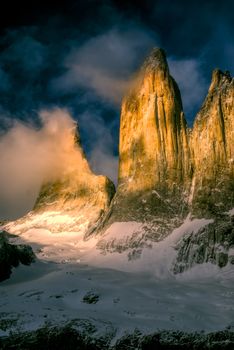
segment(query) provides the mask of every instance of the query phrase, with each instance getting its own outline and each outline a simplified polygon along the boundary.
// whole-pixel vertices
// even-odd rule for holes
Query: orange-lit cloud
[[[40,118],[43,126],[39,129],[16,121],[14,127],[0,138],[0,219],[9,218],[14,218],[23,214],[32,208],[41,185],[43,181],[53,180],[70,171],[79,171],[79,164],[83,161],[82,154],[79,149],[75,147],[74,140],[76,129],[76,124],[70,115],[66,110],[56,109],[50,111],[44,111],[40,112]]]

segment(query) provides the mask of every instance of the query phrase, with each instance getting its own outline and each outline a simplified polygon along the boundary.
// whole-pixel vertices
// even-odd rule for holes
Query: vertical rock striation
[[[183,113],[180,93],[177,84],[170,75],[164,51],[160,49],[154,49],[143,65],[135,85],[130,92],[124,99],[121,114],[119,154],[120,152],[119,175],[119,180],[120,192],[123,188],[130,192],[146,190],[156,188],[166,188],[171,190],[176,185],[180,185],[187,181],[190,170],[189,152],[186,122]]]
[[[191,149],[193,165],[195,170],[194,174],[192,192],[192,210],[195,215],[204,216],[213,216],[230,209],[234,207],[234,80],[228,72],[224,73],[219,70],[214,70],[210,87],[206,98],[200,110],[195,119],[191,140]]]
[[[218,70],[214,70],[211,84],[206,98],[200,111],[195,119],[193,130],[188,130],[184,116],[180,94],[177,84],[170,75],[164,51],[160,49],[154,49],[143,65],[122,105],[120,126],[119,163],[119,183],[116,194],[112,202],[110,209],[98,229],[107,233],[106,228],[115,222],[136,221],[142,223],[141,229],[134,231],[131,237],[127,237],[126,244],[117,238],[111,242],[107,235],[102,241],[102,248],[106,251],[131,247],[134,252],[150,244],[150,241],[157,241],[162,239],[181,223],[187,214],[191,212],[193,216],[213,218],[218,233],[228,220],[230,216],[223,214],[234,207],[234,82],[229,73],[223,73]],[[186,239],[179,244],[179,257],[181,265],[186,259],[185,268],[196,263],[196,256],[206,263],[208,254],[206,249],[201,250],[201,241],[206,240],[207,232],[201,238],[199,234],[191,236],[188,256],[185,256],[184,251],[188,252]],[[209,240],[209,249],[213,249],[218,240]],[[219,249],[229,250],[220,240]],[[226,237],[232,242],[229,230]],[[218,220],[222,215],[222,226]],[[201,251],[205,253],[201,259]]]
[[[208,262],[223,267],[228,264],[234,264],[233,252],[234,240],[234,139],[234,80],[228,72],[224,73],[219,70],[214,70],[210,87],[206,98],[195,120],[191,138],[191,152],[194,171],[191,190],[191,211],[194,217],[202,217],[213,218],[213,223],[203,228],[196,234],[192,233],[184,237],[177,246],[178,252],[174,267],[174,273],[182,272],[197,264],[207,263]]]
[[[154,49],[144,63],[133,84],[128,94],[123,100],[120,125],[119,164],[119,181],[118,190],[104,224],[116,221],[137,221],[146,223],[160,222],[161,218],[167,217],[177,221],[178,217],[183,217],[187,211],[187,205],[186,200],[188,192],[192,169],[190,159],[190,154],[187,125],[184,116],[179,88],[174,80],[170,75],[165,53],[162,49]],[[170,222],[164,222],[155,236],[160,237],[168,231],[166,226]]]

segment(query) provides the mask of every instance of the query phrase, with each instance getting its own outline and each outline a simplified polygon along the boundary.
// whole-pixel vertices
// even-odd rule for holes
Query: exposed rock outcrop
[[[217,220],[202,228],[197,233],[193,233],[184,236],[182,240],[178,244],[176,248],[178,251],[174,267],[174,273],[180,273],[198,264],[209,263],[218,265],[220,268],[224,267],[229,263],[234,265],[234,217],[223,217],[222,220]]]
[[[181,98],[178,86],[174,80],[170,75],[164,51],[160,49],[154,49],[144,63],[143,66],[129,95],[124,98],[121,113],[119,154],[120,152],[119,175],[119,192],[124,191],[133,192],[156,189],[161,190],[169,190],[173,192],[176,185],[185,185],[191,170],[190,163],[187,129],[182,106]]]
[[[122,106],[120,127],[119,162],[119,184],[110,208],[99,229],[107,232],[106,228],[115,222],[135,221],[143,223],[140,234],[136,235],[132,243],[138,248],[149,245],[151,241],[158,241],[162,239],[181,223],[189,211],[196,217],[221,218],[223,213],[234,207],[234,81],[228,72],[224,73],[218,70],[214,71],[208,94],[198,115],[196,116],[193,129],[188,131],[185,119],[179,90],[174,80],[170,75],[164,51],[160,49],[154,49],[143,65],[128,95],[124,98]],[[218,253],[214,247],[218,241],[206,240],[208,230],[204,229],[200,234],[189,238],[189,247],[180,248],[178,259],[187,266],[187,260],[192,259],[188,264],[192,265],[196,259],[205,262],[212,261],[223,267],[222,257],[226,261],[226,255],[222,252]],[[116,242],[108,241],[108,235],[101,240],[101,247],[106,251],[120,249]],[[196,244],[204,247],[204,257],[198,251],[195,258],[192,252]],[[217,226],[216,233],[219,238],[219,233],[226,221],[222,219]],[[231,234],[229,230],[226,238],[232,241]],[[125,249],[122,243],[121,251]],[[211,249],[212,254],[207,251]]]
[[[106,329],[105,333],[98,331],[96,325],[88,320],[81,320],[77,319],[69,322],[65,322],[61,325],[51,325],[49,322],[36,330],[27,331],[16,331],[7,336],[0,337],[0,347],[3,349],[12,349],[19,348],[19,343],[22,349],[37,349],[44,348],[48,350],[53,350],[55,347],[61,349],[75,349],[106,350],[112,350],[135,349],[141,350],[158,349],[162,350],[177,349],[185,350],[190,349],[192,350],[197,349],[211,350],[216,349],[229,350],[233,349],[234,343],[234,333],[232,328],[225,329],[221,331],[217,331],[208,333],[203,331],[190,332],[190,333],[175,329],[173,330],[158,330],[150,334],[146,335],[137,329],[131,333],[126,332],[119,338],[116,337],[116,330],[108,324],[108,328]],[[11,320],[2,321],[2,328],[7,327]]]
[[[178,247],[178,254],[174,269],[175,272],[181,272],[195,265],[209,262],[217,265],[222,268],[229,263],[234,264],[233,250],[234,244],[234,220],[233,216],[229,219],[227,213],[233,213],[234,201],[234,80],[228,72],[224,73],[219,70],[214,70],[210,87],[206,98],[200,110],[195,119],[191,137],[190,144],[194,173],[192,181],[190,203],[193,216],[198,217],[214,218],[214,223],[202,229],[196,234],[193,233],[183,238]]]
[[[170,74],[165,54],[162,49],[154,49],[144,63],[133,84],[128,94],[123,100],[121,113],[119,155],[119,181],[117,193],[113,200],[110,210],[102,225],[105,227],[116,221],[136,221],[152,224],[151,230],[147,224],[150,239],[156,240],[160,239],[179,223],[181,219],[187,214],[188,208],[187,203],[192,169],[190,159],[190,154],[187,125],[184,116],[179,88]]]
[[[100,176],[93,174],[82,149],[79,136],[78,131],[71,130],[69,145],[67,152],[70,158],[69,165],[66,170],[50,182],[46,181],[42,187],[34,207],[33,211],[28,214],[24,217],[6,226],[11,232],[19,233],[32,228],[39,228],[48,229],[52,232],[71,231],[75,231],[84,233],[92,227],[94,227],[102,217],[109,206],[112,198],[115,192],[114,184],[105,176]]]
[[[35,255],[31,247],[27,245],[20,244],[20,245],[11,244],[9,241],[8,236],[9,236],[7,232],[1,231],[0,232],[0,282],[4,280],[9,278],[12,272],[12,267],[17,267],[20,263],[25,265],[29,265],[35,261]]]
[[[201,216],[214,216],[221,212],[228,210],[234,207],[234,80],[228,72],[224,73],[219,70],[214,70],[210,87],[206,98],[200,110],[195,119],[191,140],[191,149],[194,172],[193,185],[191,190],[192,194],[192,202],[193,214]]]

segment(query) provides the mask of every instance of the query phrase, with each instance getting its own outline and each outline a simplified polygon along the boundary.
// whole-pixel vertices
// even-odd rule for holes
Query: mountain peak
[[[213,91],[215,89],[220,86],[224,84],[230,83],[232,80],[232,78],[229,71],[222,72],[220,69],[217,68],[213,70],[212,75],[211,84],[209,90],[209,92]]]
[[[154,70],[158,69],[163,70],[167,70],[168,68],[167,60],[166,58],[166,54],[164,50],[160,48],[154,47],[151,51],[150,53],[145,60],[143,64],[143,69],[148,70]]]
[[[175,213],[179,217],[182,211],[186,211],[186,204],[183,200],[182,195],[187,189],[187,181],[190,170],[190,164],[186,123],[183,112],[179,89],[174,79],[170,76],[165,53],[162,49],[154,48],[144,62],[139,75],[140,79],[134,90],[130,90],[123,100],[121,112],[119,152],[119,173],[117,193],[113,201],[105,222],[108,225],[116,221],[132,221],[150,223],[161,215],[168,217],[166,225],[170,226],[169,217],[174,217]],[[158,237],[170,231],[152,228],[152,234]]]
[[[196,213],[200,212],[203,216],[208,213],[213,215],[219,212],[231,209],[234,198],[233,194],[234,172],[233,154],[234,156],[233,138],[234,122],[233,118],[234,108],[233,98],[234,94],[234,80],[228,71],[224,72],[216,68],[212,75],[212,79],[208,94],[200,110],[195,119],[192,135],[195,174],[196,182],[193,200]]]
[[[55,177],[50,179],[45,179],[42,185],[32,212],[17,221],[17,224],[22,225],[22,230],[27,230],[32,227],[43,228],[57,233],[62,231],[73,232],[80,232],[84,233],[97,224],[109,206],[112,198],[115,192],[114,184],[105,176],[94,174],[90,168],[81,144],[78,126],[71,134],[68,142],[69,146],[66,151],[66,157],[63,161],[67,161],[67,165],[66,169]]]

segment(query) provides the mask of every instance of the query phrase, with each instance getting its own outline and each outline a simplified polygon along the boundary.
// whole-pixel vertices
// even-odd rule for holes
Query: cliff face
[[[190,166],[188,140],[186,123],[182,109],[182,104],[179,89],[174,79],[170,76],[165,54],[162,49],[154,49],[151,54],[146,60],[136,80],[135,86],[125,98],[122,105],[120,129],[120,139],[119,152],[120,156],[119,171],[119,180],[120,192],[123,189],[132,192],[140,190],[145,190],[157,188],[163,188],[172,189],[175,184],[179,185],[183,184],[187,181],[190,170]]]
[[[119,183],[117,193],[112,203],[111,208],[105,221],[104,226],[116,221],[139,221],[154,226],[146,231],[154,231],[154,239],[164,236],[187,212],[187,199],[191,175],[190,152],[188,138],[188,132],[184,116],[179,88],[170,74],[164,51],[160,49],[154,49],[144,63],[122,105],[120,126],[119,163]],[[172,218],[173,224],[168,220],[160,224],[160,219],[165,218]]]
[[[174,268],[175,273],[181,272],[197,264],[207,263],[208,262],[223,267],[228,264],[234,264],[233,250],[234,240],[234,141],[234,80],[229,73],[224,73],[218,70],[213,71],[212,81],[207,96],[195,120],[190,143],[194,173],[192,181],[191,192],[190,210],[193,216],[212,218],[213,222],[199,231],[197,234],[192,233],[187,235],[177,245],[178,252]]]
[[[212,81],[206,98],[201,109],[195,119],[191,140],[191,149],[193,166],[195,170],[191,192],[193,213],[204,216],[215,215],[220,212],[230,209],[234,207],[234,82],[229,73],[223,73],[219,70],[215,70],[212,77]]]
[[[170,75],[164,52],[160,49],[154,49],[143,65],[130,92],[123,100],[121,115],[119,152],[120,156],[119,167],[119,185],[107,222],[134,220],[144,222],[153,222],[157,216],[172,218],[183,218],[189,211],[198,216],[214,216],[234,207],[234,82],[229,73],[223,73],[218,70],[213,71],[212,81],[206,98],[201,109],[195,119],[193,129],[188,131],[183,111],[179,89],[174,80]]]
[[[161,240],[183,221],[189,212],[196,217],[206,217],[214,219],[214,227],[218,225],[217,218],[222,216],[222,225],[229,221],[229,216],[225,217],[225,213],[234,207],[234,97],[233,80],[228,73],[223,73],[217,70],[214,71],[210,88],[202,107],[195,120],[193,129],[188,131],[184,117],[179,89],[170,74],[164,52],[160,49],[154,49],[143,65],[128,95],[124,98],[121,113],[119,155],[119,183],[116,194],[112,202],[110,209],[99,227],[97,231],[108,232],[107,228],[114,222],[136,221],[142,223],[141,234],[135,233],[129,238],[126,244],[116,237],[115,243],[108,241],[108,234],[102,241],[102,249],[108,251],[110,245],[112,250],[120,247],[128,249],[130,241],[133,248],[140,250],[151,242]],[[187,241],[181,243],[179,256],[180,264],[184,264],[184,269],[196,262],[196,255],[202,261],[206,261],[208,254],[206,249],[201,249],[201,240],[199,234],[190,240],[188,253]],[[222,250],[228,251],[229,247],[223,246],[223,242],[212,238],[208,240],[210,250],[215,254],[219,242],[218,252]],[[226,238],[232,242],[231,233],[227,230]],[[204,232],[204,242],[210,233]],[[219,261],[213,256],[212,261]],[[184,254],[185,249],[188,254]]]
[[[61,173],[51,181],[46,181],[42,187],[34,207],[33,211],[21,219],[14,222],[15,232],[20,232],[31,227],[36,228],[46,228],[53,232],[68,231],[80,231],[84,233],[88,231],[90,227],[94,227],[102,217],[109,206],[112,198],[115,192],[115,188],[112,182],[107,177],[94,175],[89,166],[81,146],[78,131],[75,135],[71,133],[67,152],[69,161],[66,170]]]

